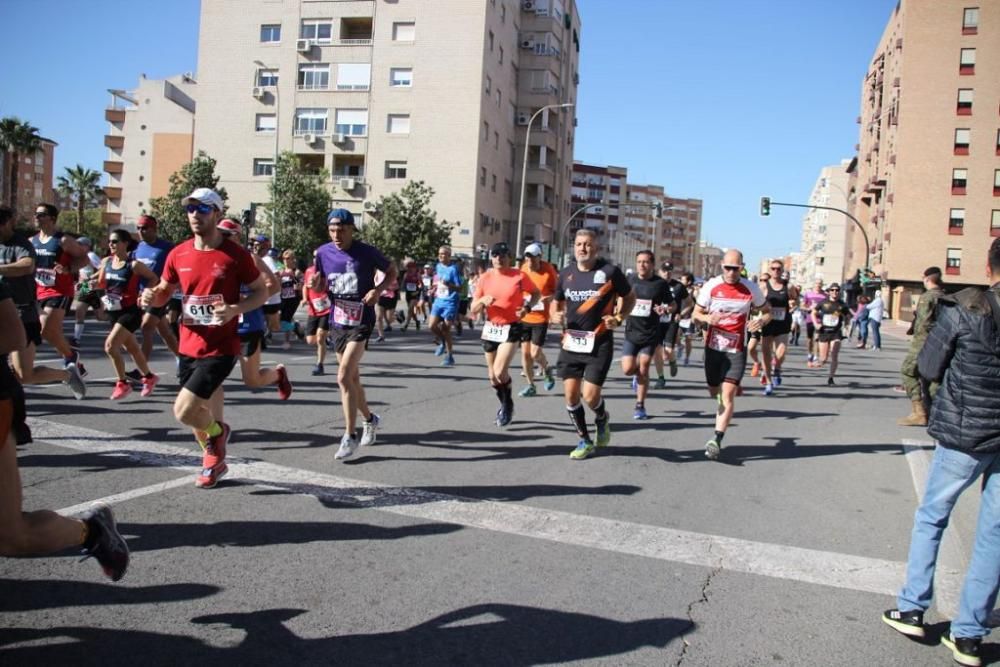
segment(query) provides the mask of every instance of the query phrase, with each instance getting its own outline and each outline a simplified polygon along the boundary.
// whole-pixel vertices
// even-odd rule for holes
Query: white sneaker
[[[86,395],[86,385],[76,364],[71,362],[64,367],[68,376],[65,382],[69,387],[73,395],[76,400],[82,400]]]
[[[358,446],[357,440],[351,435],[345,433],[342,438],[340,446],[335,455],[335,459],[340,460],[348,458],[354,454]]]
[[[374,444],[376,440],[376,431],[380,424],[380,418],[376,413],[371,413],[371,421],[363,421],[362,434],[360,439],[359,446],[363,447]]]

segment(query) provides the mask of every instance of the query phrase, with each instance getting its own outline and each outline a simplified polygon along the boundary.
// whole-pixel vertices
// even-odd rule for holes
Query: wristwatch
[[[615,314],[617,315],[613,315],[613,317],[617,324],[620,325],[623,323],[624,319],[620,314]]]

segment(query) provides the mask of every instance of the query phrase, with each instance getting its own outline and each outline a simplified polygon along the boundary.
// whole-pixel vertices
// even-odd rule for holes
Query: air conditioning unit
[[[315,143],[318,138],[316,134],[308,133],[303,135],[303,138],[306,143],[311,145]]]
[[[373,210],[375,208],[375,204],[371,201],[370,200],[368,201],[364,201],[363,204],[363,209],[367,211]]]
[[[349,191],[353,190],[356,186],[356,180],[352,178],[343,178],[339,180],[339,185],[342,190]]]
[[[529,124],[530,120],[530,114],[526,112],[518,112],[516,120],[518,125],[525,126]]]
[[[347,135],[344,133],[337,133],[333,135],[333,143],[338,144],[344,144],[347,140]]]
[[[264,88],[259,86],[253,87],[251,92],[252,96],[256,99],[262,99],[265,94]]]
[[[310,39],[298,39],[296,42],[296,50],[301,53],[305,53],[310,51],[312,45]]]
[[[528,11],[533,11],[535,8],[535,0],[522,0],[521,6],[523,10]]]
[[[530,36],[522,36],[520,40],[520,47],[523,49],[533,49],[535,44],[534,38]]]

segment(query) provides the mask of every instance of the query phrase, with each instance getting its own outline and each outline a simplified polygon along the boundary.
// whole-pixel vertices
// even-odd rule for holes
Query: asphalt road
[[[394,333],[367,353],[363,374],[371,405],[384,419],[377,443],[344,463],[333,460],[343,423],[334,374],[312,378],[310,350],[268,350],[266,362],[287,364],[296,390],[284,404],[273,389],[252,392],[238,383],[238,370],[226,385],[227,419],[234,427],[229,477],[211,491],[193,487],[201,454],[171,417],[176,388],[172,360],[160,351],[152,364],[165,378],[152,397],[111,403],[110,365],[101,352],[103,328],[91,324],[83,346],[90,377],[89,398],[76,403],[63,386],[28,389],[35,442],[19,450],[26,509],[76,510],[97,499],[109,499],[133,551],[130,571],[118,585],[104,580],[94,562],[78,563],[74,555],[0,560],[0,665],[162,664],[511,665],[547,664],[666,665],[948,665],[946,648],[907,641],[879,622],[902,578],[911,523],[931,446],[924,430],[895,426],[909,403],[891,390],[907,341],[887,335],[882,353],[845,349],[838,387],[826,387],[825,375],[805,369],[803,349],[793,347],[782,388],[769,398],[749,376],[720,462],[707,462],[701,451],[712,430],[714,403],[704,390],[699,354],[647,402],[649,421],[633,422],[630,385],[616,365],[606,386],[613,436],[611,447],[587,462],[568,459],[576,440],[558,392],[517,400],[514,422],[505,431],[495,428],[496,398],[487,382],[478,341],[467,333],[457,347],[457,368],[441,369],[426,332]],[[939,607],[929,616],[934,637],[947,629],[975,523],[976,499],[973,491],[960,505],[942,553]],[[1000,659],[998,645],[985,645],[986,661]]]

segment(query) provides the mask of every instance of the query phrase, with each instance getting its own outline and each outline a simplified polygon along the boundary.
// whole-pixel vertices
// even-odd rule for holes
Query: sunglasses
[[[122,243],[126,242],[122,239],[116,239],[113,238],[109,239],[109,244],[116,244]]]
[[[781,271],[781,270],[783,267],[779,265],[780,266],[770,266],[771,270],[776,271]]]
[[[501,257],[507,257],[509,253],[491,253],[490,256],[494,258]]]
[[[214,210],[214,206],[204,203],[192,204],[194,203],[190,203],[184,206],[187,213],[192,213],[196,212],[203,214],[207,214]]]
[[[735,265],[723,265],[722,268],[726,271],[737,271],[737,272],[742,270],[742,266]]]
[[[34,215],[35,218],[46,218],[50,217],[48,213],[46,212],[35,212]]]

